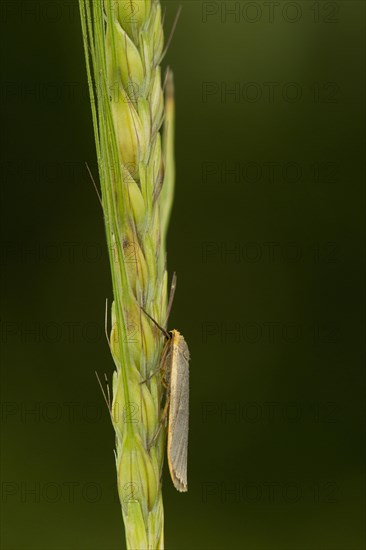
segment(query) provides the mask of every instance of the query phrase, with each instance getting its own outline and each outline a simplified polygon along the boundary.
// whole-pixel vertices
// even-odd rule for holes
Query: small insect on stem
[[[184,338],[177,330],[167,331],[163,328],[142,308],[144,312],[164,334],[167,340],[162,351],[159,368],[163,375],[163,384],[166,388],[166,398],[159,432],[167,414],[168,416],[168,428],[167,455],[170,474],[174,485],[177,490],[183,492],[187,492],[187,466],[188,444],[189,412],[189,362],[190,356],[188,346]],[[175,288],[175,279],[173,279],[172,292]],[[156,440],[157,433],[154,437]]]

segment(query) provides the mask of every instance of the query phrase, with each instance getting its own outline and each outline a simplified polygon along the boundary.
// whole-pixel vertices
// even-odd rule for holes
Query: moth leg
[[[141,385],[145,383],[155,376],[161,369],[161,366],[160,366],[152,372],[148,377],[138,383]]]
[[[158,436],[159,435],[165,421],[168,412],[170,399],[168,398],[167,398],[161,417],[159,422],[159,426],[157,430],[152,439],[148,445],[148,448],[152,447],[155,443]]]
[[[167,347],[164,347],[158,368],[153,371],[146,379],[142,380],[139,384],[141,385],[145,383],[155,376],[155,375],[165,367],[165,361],[167,353]]]

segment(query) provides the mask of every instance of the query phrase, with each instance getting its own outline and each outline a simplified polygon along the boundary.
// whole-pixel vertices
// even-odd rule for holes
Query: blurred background
[[[184,334],[192,351],[189,466],[189,493],[176,493],[166,471],[163,482],[167,549],[330,550],[360,550],[365,548],[364,431],[364,264],[364,177],[365,5],[358,1],[233,2],[165,1],[167,36],[179,5],[184,8],[164,65],[174,68],[177,112],[176,131],[177,190],[169,234],[168,259],[170,272],[177,271],[179,281],[170,324]],[[101,209],[84,163],[97,175],[96,159],[77,2],[64,0],[4,1],[1,10],[3,48],[1,172],[2,179],[1,388],[2,453],[1,458],[1,548],[7,550],[122,550],[126,544],[115,486],[114,435],[94,372],[112,374],[113,365],[104,336],[104,301],[112,296]]]

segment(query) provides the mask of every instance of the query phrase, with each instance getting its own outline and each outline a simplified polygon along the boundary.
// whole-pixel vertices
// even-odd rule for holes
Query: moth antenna
[[[169,37],[164,50],[162,54],[160,59],[162,60],[165,56],[169,48],[175,32],[177,25],[182,9],[182,5],[180,5],[177,11]]]
[[[171,335],[163,328],[158,324],[156,320],[151,317],[145,310],[141,305],[140,308],[145,314],[156,326],[165,336],[167,339],[167,340],[171,339]]]

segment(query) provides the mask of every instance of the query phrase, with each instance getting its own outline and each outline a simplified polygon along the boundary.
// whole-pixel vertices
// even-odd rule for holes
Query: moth
[[[144,312],[162,332],[167,340],[163,349],[158,370],[162,372],[162,383],[166,390],[165,405],[162,413],[160,429],[167,416],[168,421],[167,428],[167,458],[171,478],[176,489],[181,492],[187,492],[187,467],[188,445],[189,411],[189,365],[190,355],[187,343],[182,335],[176,330],[168,331],[161,327],[142,307]],[[176,278],[174,274],[169,301],[167,318],[168,319],[175,289]]]

